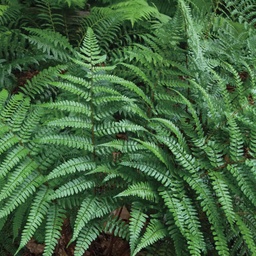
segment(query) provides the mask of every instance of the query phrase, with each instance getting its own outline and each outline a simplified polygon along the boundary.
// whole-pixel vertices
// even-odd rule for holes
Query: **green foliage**
[[[0,16],[0,72],[1,84],[0,107],[0,231],[8,233],[13,241],[17,256],[31,239],[39,237],[45,245],[44,255],[53,255],[62,233],[63,223],[68,219],[73,234],[67,246],[75,244],[74,256],[83,255],[97,237],[104,232],[121,237],[129,242],[131,255],[255,255],[256,247],[256,197],[255,186],[256,182],[255,77],[255,31],[254,8],[250,1],[176,1],[153,1],[154,5],[147,1],[99,1],[103,5],[95,6],[89,1],[34,1],[24,4],[17,1],[1,1]],[[128,209],[130,217],[127,224],[120,215],[124,206]],[[0,238],[0,250],[2,254],[7,253],[8,241],[4,247]],[[81,10],[87,2],[93,6],[87,11]],[[21,84],[16,84],[20,81],[19,72],[26,78]]]

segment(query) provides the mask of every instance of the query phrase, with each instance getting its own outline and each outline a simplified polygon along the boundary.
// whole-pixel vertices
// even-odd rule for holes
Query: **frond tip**
[[[157,199],[158,197],[156,191],[155,192],[149,182],[141,182],[139,183],[134,184],[130,186],[129,187],[129,188],[118,194],[116,197],[117,197],[136,196],[153,202],[159,200]]]

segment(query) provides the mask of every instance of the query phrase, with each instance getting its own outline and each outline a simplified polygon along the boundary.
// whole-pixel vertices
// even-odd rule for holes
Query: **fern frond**
[[[75,221],[72,239],[71,240],[69,243],[69,244],[74,241],[79,237],[79,234],[86,225],[93,219],[94,219],[96,213],[99,209],[98,205],[99,203],[97,199],[95,197],[88,195],[82,202],[77,214]]]
[[[202,232],[200,230],[200,223],[195,209],[190,200],[182,191],[181,185],[173,183],[170,191],[165,190],[160,192],[160,193],[164,200],[166,205],[174,217],[176,225],[179,227],[180,231],[187,241],[188,245],[188,249],[192,255],[201,255],[203,250],[205,252],[205,245]]]
[[[214,141],[208,140],[206,143],[206,145],[203,145],[201,146],[206,153],[210,161],[211,165],[218,168],[219,167],[223,166],[224,164],[223,154],[223,150],[220,145],[219,145]]]
[[[144,234],[139,243],[134,251],[131,255],[134,256],[138,254],[142,249],[147,247],[151,245],[161,239],[165,238],[167,234],[166,229],[162,223],[161,224],[160,220],[155,219],[151,219],[148,225]]]
[[[153,51],[149,47],[142,45],[138,44],[134,44],[134,47],[127,47],[127,49],[125,49],[125,56],[129,56],[125,58],[129,58],[130,61],[135,60],[133,61],[138,62],[144,65],[148,68],[149,68],[149,64],[156,66],[160,63],[168,67],[169,63],[165,62],[164,58],[158,53]],[[136,73],[141,75],[141,71],[140,73],[139,70],[135,68],[132,68],[132,66],[127,66],[133,69]],[[121,61],[123,61],[122,58]]]
[[[6,89],[2,89],[0,92],[0,110],[1,112],[3,108],[5,103],[6,103],[6,99],[7,101],[9,94],[8,96],[8,91]]]
[[[172,256],[180,256],[179,254],[175,253],[175,251],[173,247],[173,245],[169,240],[165,239],[163,240],[158,242],[144,249],[148,252],[143,253],[143,256],[156,256],[154,255],[163,256],[167,256],[165,255]],[[183,255],[185,255],[184,253]]]
[[[0,201],[1,201],[10,196],[17,187],[19,185],[30,175],[32,171],[36,170],[38,166],[37,165],[35,162],[30,159],[27,159],[21,163],[13,172],[8,175],[8,179],[3,187],[0,192]]]
[[[54,204],[50,206],[50,207],[47,214],[46,228],[45,233],[45,246],[43,254],[43,256],[52,256],[56,245],[60,236],[61,236],[61,232],[60,232],[62,227],[65,215],[65,211],[55,204]]]
[[[62,15],[56,11],[57,9],[57,11],[61,9],[61,5],[56,2],[57,1],[41,0],[35,0],[35,4],[38,10],[39,10],[39,14],[37,14],[38,17],[40,22],[42,23],[42,27],[47,27],[45,28],[49,29],[53,31],[56,31],[59,27],[62,28],[64,27],[64,23]]]
[[[95,105],[102,106],[102,107],[106,106],[107,107],[109,105],[113,105],[114,107],[114,102],[118,102],[116,103],[120,105],[122,104],[122,102],[128,105],[131,105],[133,102],[133,100],[131,100],[127,97],[123,96],[98,96],[94,101]],[[99,118],[101,115],[102,117],[105,115],[100,113],[98,114]],[[111,110],[110,108],[110,111],[108,111],[109,114]],[[118,109],[117,106],[116,109]],[[107,112],[106,109],[105,111]]]
[[[162,124],[168,129],[172,132],[174,133],[177,138],[179,143],[182,147],[188,151],[188,148],[186,140],[184,136],[178,127],[171,121],[167,119],[161,118],[153,118],[150,120],[152,120],[154,124],[154,122]]]
[[[65,146],[76,149],[83,149],[92,152],[93,150],[91,139],[83,137],[81,137],[73,135],[64,134],[62,135],[53,135],[45,136],[41,138],[37,138],[36,141],[36,142],[44,144],[49,144],[56,145]]]
[[[26,95],[27,95],[32,98],[35,98],[36,95],[38,95],[42,94],[45,90],[45,89],[49,89],[49,83],[55,81],[59,75],[63,70],[66,70],[67,66],[63,65],[58,65],[60,66],[50,67],[48,68],[43,70],[37,75],[32,78],[32,79],[27,81],[25,85],[22,89]]]
[[[125,190],[117,195],[115,196],[118,197],[135,196],[151,201],[156,202],[158,201],[158,197],[156,192],[150,184],[151,183],[146,182],[142,182],[140,183],[136,183],[128,187],[129,188]]]
[[[26,118],[17,130],[18,130],[17,134],[22,141],[24,143],[28,143],[39,124],[39,122],[42,117],[44,113],[42,109],[38,108],[33,108],[35,109],[31,109],[28,114],[27,112]]]
[[[97,238],[100,233],[100,228],[98,224],[96,223],[88,222],[82,229],[78,236],[75,249],[74,256],[83,256],[85,252],[89,247],[92,242],[93,241]]]
[[[56,119],[52,121],[47,122],[47,126],[57,127],[62,128],[70,127],[71,128],[78,128],[87,129],[91,129],[92,125],[90,120],[88,119],[84,119],[81,117],[62,117],[64,118]]]
[[[76,194],[80,193],[88,189],[93,188],[95,187],[96,183],[94,180],[85,179],[84,177],[79,177],[79,178],[66,182],[65,184],[57,188],[51,196],[51,200],[56,200],[54,199],[65,197],[72,196]]]
[[[227,218],[227,219],[231,225],[234,223],[235,219],[235,214],[232,199],[229,190],[228,186],[224,177],[225,176],[218,172],[210,172],[209,174],[211,178],[213,181],[212,182],[213,188],[217,196],[222,208],[224,211]]]
[[[21,240],[19,247],[15,255],[20,251],[20,249],[24,247],[34,234],[38,227],[39,227],[48,211],[50,205],[48,201],[47,202],[49,192],[46,186],[41,186],[40,190],[37,193],[35,197],[31,206],[26,225],[25,226],[22,233]]]
[[[22,229],[22,225],[24,225],[24,222],[26,214],[29,209],[29,206],[31,202],[29,199],[28,201],[27,201],[19,206],[16,210],[13,219],[13,226],[12,230],[13,234],[13,238],[16,239],[21,233]]]
[[[89,107],[82,103],[76,102],[78,101],[72,101],[64,100],[62,101],[50,103],[45,103],[38,106],[43,107],[51,109],[56,109],[62,111],[66,111],[76,113],[85,114],[86,116],[90,116],[90,112],[91,114]]]
[[[255,159],[256,155],[256,129],[253,128],[251,131],[250,139],[249,150],[250,155],[252,155]]]
[[[148,118],[148,113],[149,112],[145,113],[145,110],[136,104],[134,104],[130,101],[127,103],[130,103],[123,106],[122,105],[122,109],[119,109],[120,113],[124,113],[126,115],[135,115],[144,120],[147,120]]]
[[[112,122],[104,123],[95,127],[95,133],[99,136],[109,135],[113,134],[124,133],[129,131],[132,132],[145,131],[145,128],[139,125],[133,123],[127,120],[121,120],[123,121],[116,122]]]
[[[147,96],[145,94],[137,85],[130,81],[128,81],[122,78],[112,75],[108,75],[102,74],[104,75],[98,75],[94,76],[94,81],[108,81],[114,84],[120,85],[135,93],[145,101],[149,106],[153,107],[151,102]]]
[[[235,161],[240,161],[243,156],[244,151],[243,149],[243,145],[244,143],[242,139],[242,135],[240,130],[238,126],[235,121],[230,118],[228,118],[229,129],[230,139],[230,154],[231,158]]]
[[[143,211],[139,206],[134,203],[132,206],[130,213],[129,231],[130,233],[129,241],[131,253],[131,255],[134,255],[135,250],[137,245],[138,245],[139,239],[138,241],[141,232],[146,222],[147,216],[148,218],[147,214],[143,213]]]
[[[181,102],[187,106],[189,111],[190,112],[194,122],[195,122],[196,127],[195,129],[199,138],[203,138],[204,136],[204,132],[201,121],[198,116],[196,109],[193,106],[190,101],[179,92],[176,90],[172,90],[179,95]]]
[[[93,66],[97,66],[96,65],[104,62],[106,58],[106,56],[100,56],[100,49],[98,45],[98,42],[94,33],[92,29],[88,27],[87,32],[82,45],[80,48],[80,50],[83,55],[81,55],[81,58],[91,65]]]
[[[154,143],[145,141],[142,141],[138,139],[134,139],[137,141],[141,143],[145,148],[153,153],[166,167],[170,167],[169,166],[166,155],[165,155],[163,150]]]
[[[200,42],[200,38],[195,28],[194,21],[191,14],[191,9],[187,3],[183,0],[178,0],[178,3],[180,7],[180,10],[184,18],[184,22],[186,25],[187,29],[186,33],[188,34],[189,39],[189,43],[194,55],[193,60],[198,69],[204,72],[207,70],[207,64],[204,56],[204,52]]]
[[[79,172],[83,172],[86,170],[90,171],[91,170],[95,169],[96,166],[94,161],[90,161],[92,160],[88,157],[80,157],[78,158],[74,158],[70,159],[52,170],[50,174],[48,174],[47,179],[49,180],[63,176],[70,174]]]
[[[255,242],[255,236],[252,232],[250,228],[245,224],[240,216],[236,214],[236,218],[237,224],[238,225],[242,235],[244,239],[244,240],[249,248],[249,249],[253,256],[255,253],[255,247],[256,249]]]
[[[67,38],[63,36],[59,33],[54,31],[49,30],[45,30],[34,28],[25,28],[25,30],[29,32],[30,35],[26,37],[32,46],[33,45],[34,45],[45,54],[47,54],[48,58],[50,58],[50,56],[55,59],[61,61],[67,61],[71,56],[75,54],[75,52],[73,48],[70,44]]]
[[[73,75],[67,74],[61,74],[60,77],[65,80],[66,80],[71,83],[74,84],[80,85],[83,88],[90,89],[91,87],[91,83],[87,80],[82,77],[78,77]]]
[[[247,172],[248,169],[246,168],[242,169],[241,166],[240,166],[236,164],[229,164],[227,167],[227,169],[233,176],[236,180],[239,186],[239,187],[246,197],[251,201],[254,206],[256,206],[256,194],[254,186],[254,180],[251,180],[248,175]]]
[[[58,0],[58,3],[64,3],[68,5],[68,7],[74,6],[76,7],[83,8],[85,4],[85,1],[83,0]]]
[[[137,161],[122,161],[120,165],[127,166],[138,169],[139,170],[149,176],[152,177],[163,184],[163,185],[167,187],[172,183],[172,179],[171,178],[172,176],[170,170],[169,170],[164,166],[158,165],[160,164],[155,164],[149,161],[147,162],[141,161],[135,162]]]
[[[130,140],[127,141],[123,140],[114,140],[101,144],[99,144],[98,147],[99,148],[101,149],[102,146],[102,148],[111,149],[109,150],[115,149],[125,153],[132,152],[138,152],[136,151],[143,148],[138,142]]]
[[[103,7],[105,8],[95,6],[91,9],[91,13],[81,21],[81,31],[80,38],[77,45],[81,45],[83,39],[85,34],[88,27],[92,28],[99,43],[101,49],[104,49],[105,52],[109,52],[110,48],[108,47],[116,42],[114,41],[119,39],[119,35],[121,28],[122,23],[124,22],[124,18],[122,14],[115,11],[108,7]]]
[[[230,1],[224,0],[225,6],[230,13],[229,12],[229,17],[236,21],[239,21],[239,23],[249,24],[253,27],[256,23],[256,17],[255,19],[256,13],[255,6],[252,1],[240,1],[234,0]]]
[[[7,121],[11,121],[13,117],[13,116],[16,112],[17,108],[18,110],[21,103],[22,104],[24,100],[24,98],[22,94],[20,92],[19,94],[13,95],[9,100],[1,112],[1,119]]]
[[[24,98],[24,100],[19,104],[21,105],[17,106],[16,111],[17,112],[13,113],[12,117],[8,119],[9,125],[13,132],[17,133],[20,131],[20,127],[24,120],[27,114],[29,109],[30,101],[28,98]]]
[[[3,135],[1,136],[2,138],[0,140],[0,154],[2,154],[8,150],[10,150],[13,146],[19,142],[19,141],[18,137],[13,134],[14,133],[10,132],[5,133],[2,129]]]
[[[2,4],[1,3],[0,10],[0,16],[4,16],[3,15],[8,8],[10,6]]]
[[[106,222],[106,224],[104,228],[104,232],[108,233],[112,233],[115,237],[116,236],[120,237],[126,240],[130,239],[129,238],[129,227],[124,220],[123,220],[117,216],[113,217],[114,216],[109,216],[109,217]]]
[[[209,188],[204,182],[198,175],[191,175],[193,176],[189,177],[184,176],[184,180],[193,188],[198,196],[198,201],[199,199],[203,210],[206,214],[211,225],[213,232],[215,243],[215,247],[219,254],[220,255],[224,256],[229,254],[228,243],[228,242],[224,233],[224,229],[218,209],[214,200],[212,196],[212,192]]]
[[[159,14],[157,9],[155,7],[151,6],[148,5],[147,1],[143,0],[131,0],[133,1],[126,2],[122,2],[112,5],[111,8],[116,11],[119,12],[123,13],[125,19],[129,20],[131,22],[132,26],[133,27],[136,21],[138,21],[144,19],[150,19],[151,16],[156,16]]]
[[[1,5],[1,6],[0,25],[2,26],[7,25],[11,23],[17,19],[17,17],[20,17],[21,13],[21,6],[18,1],[14,0],[15,1],[4,1]]]
[[[13,148],[7,156],[8,157],[4,158],[0,166],[0,177],[3,177],[7,175],[9,171],[19,163],[23,159],[29,154],[29,150],[23,146],[17,145],[17,146]]]
[[[193,156],[193,155],[186,153],[179,143],[178,145],[177,142],[172,138],[165,138],[158,136],[156,136],[160,142],[168,146],[169,148],[175,156],[178,162],[187,170],[192,173],[196,173],[200,170],[200,166],[198,162]]]
[[[84,91],[84,90],[79,88],[76,86],[69,83],[59,82],[50,82],[52,83],[48,83],[53,86],[67,91],[75,95],[80,96],[83,100],[88,101],[90,100],[89,92]]]
[[[186,246],[184,249],[184,244],[186,244],[186,242],[185,238],[181,233],[179,228],[175,223],[175,221],[172,214],[170,213],[171,212],[167,213],[167,222],[166,222],[168,233],[169,233],[174,245],[174,255],[182,256],[188,254],[188,249]]]
[[[153,90],[154,90],[154,86],[152,82],[148,79],[147,74],[142,71],[141,69],[134,65],[131,65],[126,63],[122,63],[120,64],[132,70],[137,76],[138,77],[146,84],[149,85],[150,89]]]
[[[213,120],[217,119],[216,116],[216,109],[214,105],[214,102],[211,96],[204,88],[195,81],[190,79],[189,81],[193,86],[194,87],[200,91],[202,95],[204,100],[207,102],[209,111],[210,113],[207,115]]]
[[[45,173],[46,174],[48,174],[51,169],[55,166],[59,159],[62,157],[64,149],[60,147],[60,148],[55,147],[57,146],[51,145],[44,147],[43,148],[41,143],[40,146],[40,148],[38,144],[34,143],[34,146],[32,143],[33,154],[38,154],[36,158],[37,158],[37,163],[39,166],[41,171]],[[36,146],[37,148],[37,149],[35,148]]]
[[[238,98],[240,102],[240,104],[242,103],[244,99],[243,98],[243,83],[241,77],[240,77],[238,72],[231,64],[224,62],[223,65],[223,67],[229,71],[234,77],[234,86],[236,87],[237,95],[238,93]]]
[[[32,172],[23,182],[23,183],[16,188],[0,211],[0,218],[1,218],[8,215],[16,208],[20,205],[20,204],[25,203],[26,199],[30,196],[35,192],[37,187],[41,185],[43,183],[43,179],[42,175],[37,173],[38,172]]]

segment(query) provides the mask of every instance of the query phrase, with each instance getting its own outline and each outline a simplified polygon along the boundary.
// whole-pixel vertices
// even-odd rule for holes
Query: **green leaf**
[[[61,235],[61,231],[64,220],[65,215],[65,211],[55,204],[54,204],[50,206],[50,207],[47,214],[46,228],[45,233],[45,246],[43,254],[43,256],[52,256],[54,252],[55,247]]]
[[[30,210],[27,221],[25,227],[22,232],[21,241],[18,249],[15,255],[23,248],[32,237],[35,232],[42,222],[46,215],[48,211],[50,205],[48,201],[48,194],[49,192],[46,186],[41,186],[40,190],[38,191],[32,204]]]
[[[133,254],[130,255],[134,256],[138,254],[142,249],[147,247],[155,243],[159,240],[164,238],[167,234],[166,229],[162,223],[161,224],[160,220],[155,219],[151,219],[141,240],[134,251]]]

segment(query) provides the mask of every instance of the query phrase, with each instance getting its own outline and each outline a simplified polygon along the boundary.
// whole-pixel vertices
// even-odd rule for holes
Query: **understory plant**
[[[144,1],[100,1],[103,7],[92,6],[88,14],[76,15],[85,1],[53,1],[39,1],[30,1],[29,8],[42,12],[35,21],[37,26],[28,26],[24,17],[19,20],[24,26],[14,25],[14,30],[4,24],[3,32],[7,34],[19,33],[17,41],[23,50],[19,56],[12,48],[1,48],[2,53],[10,51],[12,55],[2,55],[2,81],[0,99],[0,229],[8,238],[0,237],[0,249],[5,253],[9,252],[14,255],[22,255],[23,248],[33,239],[44,246],[43,255],[53,255],[62,235],[64,224],[68,221],[72,234],[66,247],[74,247],[74,256],[84,255],[94,241],[102,234],[110,234],[128,241],[131,255],[256,255],[256,189],[255,66],[255,10],[250,1],[187,1],[183,0],[166,1],[166,7],[175,6],[172,15],[160,14],[161,2],[155,1],[155,7]],[[17,69],[30,70],[31,63],[36,63],[37,71],[20,86],[10,86],[18,80]],[[2,22],[14,17],[5,13],[13,5],[5,0],[7,8],[3,6]],[[127,209],[130,216],[127,223],[119,216],[123,208]],[[67,17],[77,31],[70,36]],[[28,64],[22,57],[27,55],[28,48],[31,55]],[[46,10],[54,18],[47,22]],[[136,11],[141,6],[145,8],[141,14]],[[99,24],[104,24],[105,31],[99,28]],[[69,10],[72,15],[68,15],[63,10]],[[77,18],[82,23],[75,26]],[[108,37],[106,31],[112,31]],[[234,9],[240,12],[239,17]]]

